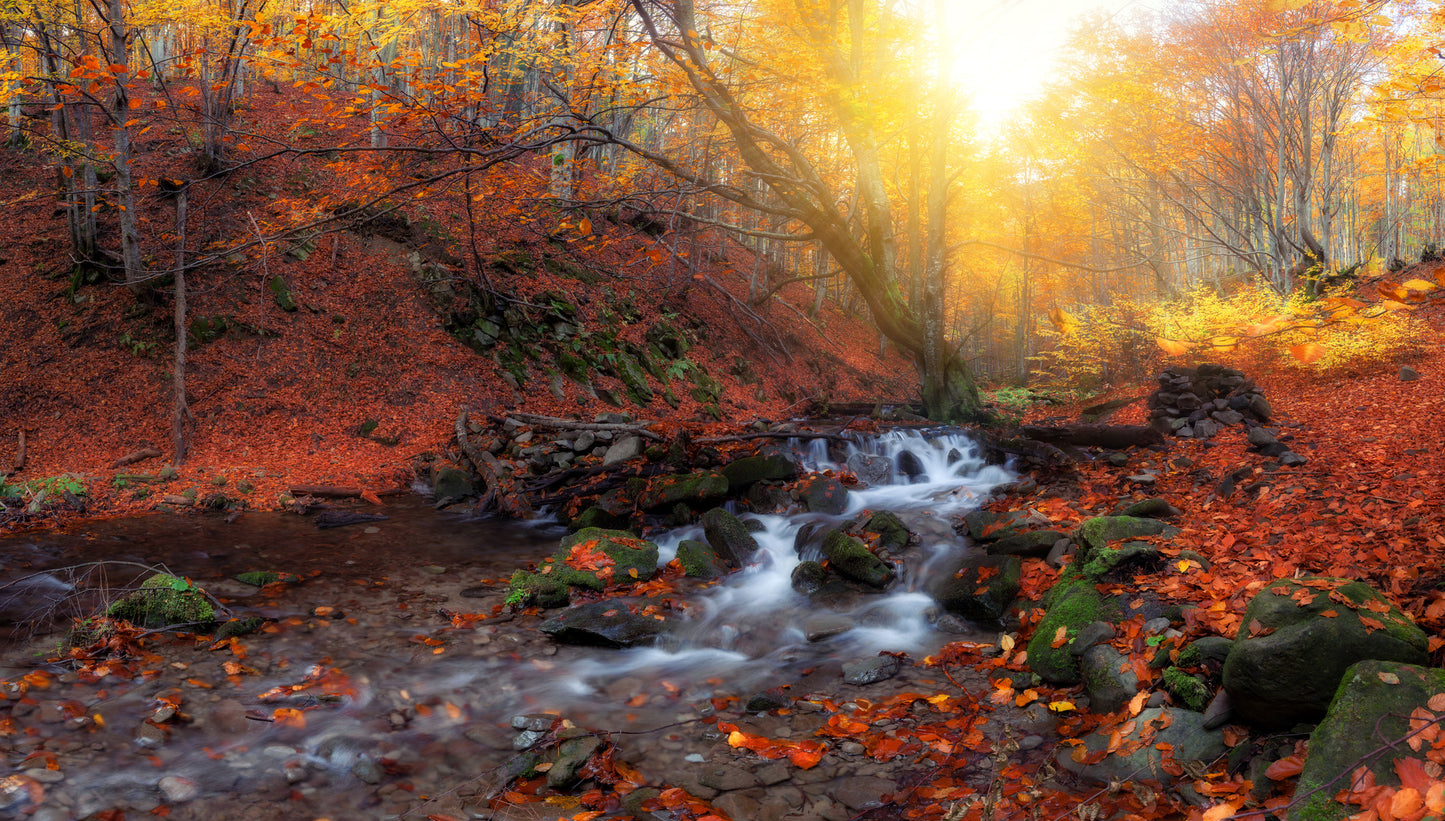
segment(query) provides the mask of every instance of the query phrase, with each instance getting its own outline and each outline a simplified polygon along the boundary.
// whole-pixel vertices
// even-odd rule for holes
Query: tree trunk
[[[172,434],[175,466],[180,466],[186,457],[185,420],[189,413],[185,385],[185,373],[187,349],[187,316],[185,262],[187,187],[183,186],[177,194],[176,207],[177,244],[175,253],[176,261],[174,273],[174,346]]]

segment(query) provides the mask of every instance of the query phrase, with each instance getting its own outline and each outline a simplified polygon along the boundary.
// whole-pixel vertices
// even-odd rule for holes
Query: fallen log
[[[663,437],[641,424],[607,423],[591,423],[540,415],[521,413],[509,413],[507,417],[520,423],[562,430],[624,432],[634,434],[657,441],[663,441]]]
[[[150,447],[146,447],[133,452],[114,461],[110,466],[112,469],[121,467],[152,458],[158,458],[163,455],[158,449]]]
[[[1077,447],[1100,447],[1112,449],[1120,449],[1130,447],[1148,447],[1165,448],[1165,440],[1160,432],[1149,426],[1126,425],[1075,424],[1060,427],[1030,425],[1020,426],[1016,432],[1018,436],[1039,442],[1055,445],[1071,445]]]

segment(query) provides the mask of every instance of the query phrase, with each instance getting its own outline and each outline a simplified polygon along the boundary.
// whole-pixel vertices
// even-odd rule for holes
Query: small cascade
[[[757,561],[731,575],[692,602],[690,622],[661,647],[627,650],[591,659],[567,671],[566,691],[576,696],[604,686],[611,677],[656,674],[675,682],[713,678],[724,672],[732,687],[751,687],[823,661],[862,658],[882,651],[926,653],[947,639],[932,628],[933,600],[919,589],[930,570],[966,550],[966,541],[952,530],[958,516],[978,506],[992,489],[1015,478],[1006,468],[985,464],[978,445],[961,432],[908,430],[858,438],[829,447],[825,439],[795,444],[796,456],[804,469],[845,472],[864,464],[883,483],[852,489],[843,514],[743,515],[760,547]],[[818,532],[843,525],[865,511],[896,513],[920,539],[889,593],[849,595],[825,602],[795,593],[791,576],[801,560],[796,545],[805,527]],[[672,558],[683,539],[704,539],[700,525],[655,536],[664,563]]]

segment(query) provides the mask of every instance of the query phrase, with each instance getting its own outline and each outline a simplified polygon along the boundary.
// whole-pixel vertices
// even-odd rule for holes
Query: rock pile
[[[1215,364],[1202,364],[1194,368],[1175,366],[1164,371],[1157,379],[1161,387],[1147,398],[1151,425],[1163,433],[1189,438],[1208,439],[1225,426],[1242,424],[1248,421],[1261,423],[1269,421],[1271,409],[1262,391],[1240,371]]]

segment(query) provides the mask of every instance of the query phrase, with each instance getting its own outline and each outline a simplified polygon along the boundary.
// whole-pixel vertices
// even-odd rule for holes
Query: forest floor
[[[172,299],[164,286],[137,297],[115,281],[74,279],[64,212],[49,194],[56,172],[33,152],[0,151],[0,197],[11,242],[0,263],[0,471],[24,459],[12,482],[71,474],[86,484],[91,515],[154,509],[164,495],[246,485],[245,506],[264,510],[297,484],[349,485],[380,491],[410,485],[418,457],[445,459],[457,412],[525,412],[582,418],[618,410],[651,420],[743,422],[797,416],[830,401],[912,400],[917,394],[916,371],[861,319],[829,301],[817,317],[807,316],[815,292],[807,282],[781,285],[774,297],[747,304],[748,282],[761,262],[745,248],[684,230],[675,242],[644,218],[629,224],[615,211],[560,212],[543,201],[545,178],[529,165],[510,164],[474,181],[482,207],[468,224],[464,194],[449,188],[407,206],[417,231],[388,239],[385,220],[249,247],[189,275],[188,454],[166,493],[115,492],[116,473],[152,473],[175,460],[171,443]],[[581,381],[559,376],[558,340],[518,338],[479,354],[445,328],[476,294],[487,292],[523,322],[549,323],[559,316],[531,309],[566,302],[574,343],[647,346],[649,330],[674,327],[690,347],[683,360],[660,363],[687,377],[673,383],[674,407],[655,376],[651,401],[631,402],[618,376],[593,370]],[[195,252],[253,241],[259,225],[282,224],[299,209],[333,207],[355,193],[355,182],[329,170],[323,158],[274,159],[192,186],[188,243]],[[246,126],[280,141],[313,139],[296,136],[317,101],[289,93],[256,92],[242,116]],[[183,128],[156,128],[140,138],[138,178],[170,175],[187,150]],[[174,241],[173,201],[143,187],[141,227],[150,247],[169,248]],[[441,296],[404,257],[415,251],[426,257],[427,273],[454,282]],[[769,262],[758,282],[773,288],[788,274]],[[162,454],[124,467],[115,461],[146,448]],[[103,236],[114,236],[113,208],[99,211]],[[271,285],[279,277],[293,305],[286,311]],[[694,382],[716,386],[716,395],[694,397]],[[164,270],[169,251],[147,258]]]

